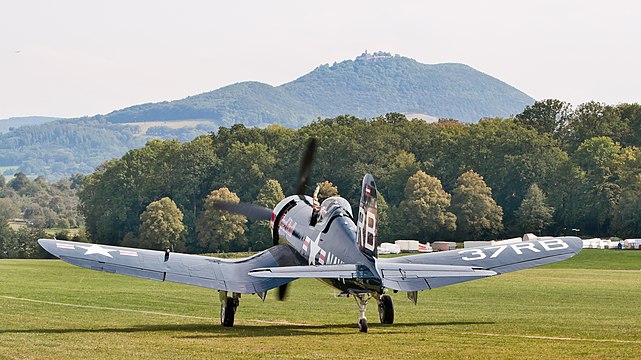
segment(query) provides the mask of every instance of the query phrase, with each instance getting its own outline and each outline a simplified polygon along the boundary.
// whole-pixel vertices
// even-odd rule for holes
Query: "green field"
[[[370,304],[367,314],[370,321],[370,333],[358,333],[356,326],[358,312],[353,299],[336,298],[333,289],[313,280],[294,281],[287,302],[278,302],[272,293],[263,304],[256,296],[242,297],[234,329],[219,326],[219,305],[216,291],[177,284],[154,282],[82,269],[54,260],[0,260],[0,358],[61,359],[83,359],[284,358],[401,358],[504,359],[579,358],[596,359],[641,358],[641,251],[615,251],[585,250],[576,257],[559,264],[456,285],[420,293],[418,306],[414,306],[402,293],[395,294],[396,324],[380,326],[375,303]]]
[[[51,227],[53,228],[48,228],[44,229],[44,230],[47,235],[52,237],[61,232],[67,232],[69,236],[74,236],[78,235],[81,230],[82,229],[78,227],[74,228],[67,228]]]

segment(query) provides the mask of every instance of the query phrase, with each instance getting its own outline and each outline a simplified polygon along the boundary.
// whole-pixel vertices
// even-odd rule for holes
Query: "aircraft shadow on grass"
[[[236,338],[249,337],[309,335],[318,330],[323,330],[322,335],[351,335],[351,333],[334,331],[340,329],[350,329],[355,327],[353,323],[341,324],[303,325],[294,324],[260,325],[239,325],[234,327],[233,331],[215,325],[198,323],[200,324],[138,325],[129,327],[115,328],[60,328],[38,329],[0,329],[0,334],[56,334],[79,333],[126,333],[149,332],[168,332],[207,333],[203,334],[178,336],[184,338],[232,337]],[[489,325],[496,324],[493,322],[457,321],[453,322],[432,322],[398,323],[396,327],[381,324],[379,328],[387,333],[416,333],[416,326],[438,327],[444,326]]]

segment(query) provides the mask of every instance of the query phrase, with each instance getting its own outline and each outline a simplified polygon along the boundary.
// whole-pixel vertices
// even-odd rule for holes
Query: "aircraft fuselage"
[[[383,289],[381,280],[377,273],[373,258],[361,252],[357,243],[357,226],[353,217],[351,208],[347,200],[338,197],[330,198],[324,201],[316,221],[312,221],[313,214],[312,197],[295,195],[286,198],[275,207],[270,226],[278,231],[278,236],[303,257],[311,265],[350,264],[358,264],[368,276],[358,279],[322,279],[323,282],[344,292],[375,292],[382,293]]]

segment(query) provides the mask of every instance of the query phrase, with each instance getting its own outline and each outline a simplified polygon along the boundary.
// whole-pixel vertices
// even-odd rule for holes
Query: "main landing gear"
[[[366,293],[352,293],[360,312],[360,315],[358,321],[358,327],[360,332],[366,333],[368,330],[368,324],[365,315],[367,304],[373,297],[377,299],[378,305],[379,317],[381,324],[393,324],[394,320],[394,312],[392,299],[389,295]]]
[[[221,309],[220,313],[221,325],[225,327],[232,327],[234,323],[234,317],[237,309],[239,305],[240,293],[232,293],[232,296],[227,296],[227,291],[219,291],[219,296],[221,303]]]
[[[378,299],[378,307],[379,317],[381,324],[393,324],[394,320],[394,313],[393,302],[391,296],[387,295],[381,295]]]

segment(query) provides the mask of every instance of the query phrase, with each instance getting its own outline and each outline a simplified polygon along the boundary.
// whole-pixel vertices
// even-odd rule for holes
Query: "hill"
[[[462,64],[422,64],[410,58],[379,52],[372,54],[365,53],[355,59],[329,65],[321,65],[309,73],[291,82],[278,86],[273,86],[257,82],[241,82],[180,100],[143,104],[88,118],[58,120],[54,118],[36,117],[0,120],[0,174],[11,176],[17,171],[32,175],[44,175],[50,180],[57,180],[75,173],[88,173],[105,160],[120,156],[130,149],[140,147],[151,138],[189,140],[223,126],[239,123],[249,126],[264,126],[275,123],[288,127],[297,128],[308,124],[320,117],[329,118],[344,114],[351,114],[365,119],[392,112],[415,114],[419,118],[433,120],[440,117],[475,122],[484,117],[503,117],[520,113],[534,99],[495,78]]]
[[[299,127],[311,121],[321,113],[315,113],[313,108],[299,100],[280,87],[276,87],[258,82],[243,82],[224,87],[217,90],[175,101],[137,105],[113,112],[104,116],[107,121],[115,123],[122,123],[156,121],[170,121],[188,119],[208,119],[219,126],[229,126],[236,123],[242,123],[249,126],[264,125],[277,122],[284,126]]]
[[[193,121],[175,121],[168,124],[162,123],[147,123],[142,126],[135,124],[116,124],[108,122],[101,115],[89,118],[59,120],[38,125],[22,126],[0,135],[0,175],[10,178],[15,172],[22,172],[30,176],[42,175],[51,180],[59,180],[77,173],[87,174],[93,172],[95,167],[107,160],[119,157],[129,150],[143,146],[150,139],[177,139],[181,141],[189,141],[200,135],[216,130],[209,122]]]
[[[10,131],[12,129],[17,128],[23,126],[38,125],[57,120],[60,120],[60,118],[51,117],[35,116],[30,116],[28,117],[14,117],[6,119],[0,119],[0,134]]]
[[[534,99],[499,80],[463,64],[439,64],[433,65],[423,64],[409,58],[399,56],[375,58],[370,61],[362,55],[354,61],[350,60],[329,66],[321,66],[310,73],[292,82],[281,86],[302,101],[306,101],[315,105],[318,111],[323,111],[323,116],[330,117],[348,113],[363,117],[371,117],[391,112],[421,113],[443,118],[452,118],[469,122],[475,122],[484,117],[505,117],[522,112],[525,106],[533,103]]]
[[[345,113],[367,118],[391,112],[417,113],[471,122],[475,122],[484,117],[503,117],[519,113],[528,105],[533,103],[534,99],[502,81],[462,64],[422,64],[410,58],[379,52],[372,54],[365,53],[353,60],[348,60],[332,65],[321,65],[311,72],[293,81],[276,87],[258,82],[244,82],[231,85],[209,92],[169,102],[151,103],[133,106],[107,114],[105,118],[110,122],[161,121],[185,119],[210,119],[219,126],[226,126],[236,123],[242,123],[249,126],[270,124],[276,122],[286,126],[299,127],[307,124],[317,117],[334,117]]]

